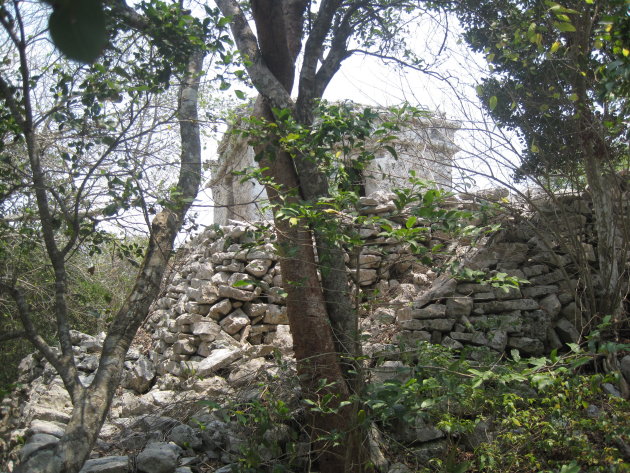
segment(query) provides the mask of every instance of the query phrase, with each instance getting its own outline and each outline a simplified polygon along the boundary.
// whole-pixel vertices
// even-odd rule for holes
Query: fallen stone
[[[580,339],[580,334],[575,327],[571,322],[564,318],[560,318],[556,323],[555,330],[562,342],[567,343],[578,343]]]
[[[221,320],[220,325],[223,330],[228,334],[232,335],[240,331],[245,326],[249,325],[250,321],[249,317],[239,308]]]
[[[180,424],[172,428],[168,434],[167,440],[174,443],[180,447],[185,449],[189,448],[195,450],[201,448],[202,444],[202,439],[192,427],[184,424]]]
[[[232,348],[223,348],[221,349],[217,349],[212,351],[209,356],[199,363],[197,374],[203,377],[208,376],[225,367],[242,356],[242,352],[240,350]]]
[[[130,471],[129,466],[129,456],[111,456],[87,460],[79,473],[127,473]]]
[[[177,467],[179,457],[181,454],[181,448],[174,444],[162,442],[156,442],[148,445],[136,458],[136,467],[139,472],[146,473],[174,473]]]
[[[47,434],[42,433],[38,433],[30,437],[26,443],[22,448],[20,452],[20,458],[23,463],[26,460],[34,453],[38,450],[48,445],[57,443],[59,439],[55,436]]]

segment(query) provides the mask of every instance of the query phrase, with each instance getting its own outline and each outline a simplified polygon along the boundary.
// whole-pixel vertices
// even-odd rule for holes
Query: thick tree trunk
[[[196,197],[201,179],[201,149],[197,110],[197,95],[203,56],[199,54],[190,59],[187,74],[181,86],[178,114],[182,144],[181,161],[178,185],[182,200],[171,202],[171,208],[166,208],[153,219],[150,242],[144,261],[131,293],[118,313],[106,337],[96,375],[90,386],[84,389],[73,401],[73,412],[64,434],[58,443],[46,447],[30,456],[16,471],[22,473],[77,473],[83,465],[94,445],[109,409],[116,389],[120,382],[125,356],[138,329],[148,312],[150,304],[154,301],[159,292],[161,280],[173,248],[173,243],[192,200]]]

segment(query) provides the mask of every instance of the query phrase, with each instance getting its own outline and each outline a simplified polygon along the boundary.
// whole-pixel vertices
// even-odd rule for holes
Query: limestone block
[[[445,317],[446,315],[447,306],[442,304],[432,304],[424,308],[411,310],[411,317],[417,319],[430,319],[434,318]]]
[[[540,307],[543,310],[553,319],[559,314],[562,307],[560,302],[558,298],[555,294],[550,294],[539,301]]]
[[[261,357],[249,360],[230,373],[228,380],[229,384],[234,387],[240,387],[253,383],[258,374],[262,372],[265,366],[265,359]]]
[[[489,332],[487,336],[488,340],[487,346],[501,352],[505,351],[504,350],[507,345],[508,337],[507,331],[503,330],[493,330]]]
[[[168,434],[167,441],[172,442],[182,448],[190,448],[194,450],[201,448],[202,444],[202,440],[199,434],[191,427],[182,423],[172,428]]]
[[[402,361],[396,360],[390,360],[382,363],[381,365],[370,370],[371,376],[371,383],[381,384],[387,381],[396,380],[403,382],[409,379],[412,372],[411,368],[403,363]]]
[[[445,336],[442,340],[441,345],[447,348],[454,350],[458,350],[463,349],[464,345],[456,340],[455,340],[449,336]]]
[[[196,274],[196,278],[200,280],[211,280],[211,279],[215,272],[213,267],[211,263],[207,263],[203,264],[200,264]]]
[[[568,320],[564,318],[560,318],[556,323],[555,330],[561,340],[565,343],[578,343],[580,339],[580,334],[573,324]]]
[[[193,335],[198,336],[204,342],[210,342],[214,340],[218,334],[221,328],[217,323],[211,320],[201,320],[194,323],[192,327],[192,331]]]
[[[259,296],[261,292],[261,288],[257,287],[252,291],[248,291],[238,288],[227,286],[219,286],[218,289],[218,295],[222,297],[234,299],[238,301],[250,301],[254,299]]]
[[[260,277],[264,276],[267,272],[272,263],[271,259],[255,259],[250,261],[245,268],[246,272],[256,277]]]
[[[517,300],[495,301],[479,303],[475,303],[474,307],[484,313],[496,313],[509,312],[517,310],[535,310],[539,308],[539,304],[533,299],[515,299]]]
[[[538,285],[540,286],[526,287],[521,288],[521,291],[524,297],[528,298],[532,298],[544,296],[551,294],[556,294],[559,290],[558,286],[554,285]]]
[[[505,300],[518,299],[522,297],[521,289],[517,287],[509,287],[505,286],[503,287],[493,287],[492,289],[496,299],[499,300]]]
[[[178,460],[182,452],[181,448],[174,444],[163,442],[156,442],[148,445],[136,458],[136,467],[139,472],[144,473],[174,473],[178,463]]]
[[[552,272],[538,276],[530,278],[530,282],[535,285],[550,285],[564,279],[563,272],[559,269],[557,269]]]
[[[232,335],[240,331],[244,327],[250,323],[250,318],[240,309],[238,309],[233,312],[221,320],[220,325],[223,330],[229,334]]]
[[[448,319],[445,318],[441,319],[414,319],[406,321],[402,321],[398,324],[404,329],[409,330],[421,330],[445,332],[449,332],[452,328],[455,322],[455,319]]]
[[[468,333],[452,331],[449,335],[453,340],[465,343],[470,343],[472,340],[473,335],[472,333]]]
[[[243,311],[252,319],[254,319],[265,314],[268,305],[264,303],[246,303],[243,307]]]
[[[228,299],[223,299],[210,307],[208,314],[212,319],[218,320],[222,317],[230,313],[232,309],[232,302]]]
[[[467,316],[471,313],[473,305],[473,299],[470,297],[454,297],[447,299],[445,315],[449,317],[454,317]]]
[[[278,325],[282,324],[285,325],[289,323],[286,306],[281,306],[273,304],[268,304],[263,321],[264,323],[269,324]]]
[[[152,362],[144,356],[140,356],[138,360],[132,365],[132,369],[124,372],[123,387],[134,390],[137,394],[144,394],[149,390],[156,374],[155,368]]]
[[[526,266],[522,268],[522,270],[527,278],[531,277],[538,276],[549,272],[549,267],[544,264],[535,264],[537,265]]]
[[[200,379],[197,377],[191,378],[192,384],[188,385],[195,393],[203,393],[208,396],[217,396],[224,395],[230,392],[230,388],[226,380],[220,376],[213,376]]]
[[[277,325],[276,332],[268,332],[264,337],[264,343],[267,344],[272,345],[284,352],[289,352],[293,350],[293,341],[289,326],[290,325]]]
[[[252,279],[250,275],[243,273],[237,272],[239,273],[232,273],[227,281],[227,285],[234,287],[236,285],[240,289],[250,291],[254,289],[254,285],[252,284],[243,285],[243,286],[236,284],[243,281],[251,281]]]
[[[87,460],[79,473],[127,473],[130,471],[129,464],[129,456],[107,456],[109,457],[104,457]]]
[[[36,434],[31,436],[26,443],[22,448],[20,452],[20,458],[22,462],[23,462],[33,454],[34,452],[47,445],[53,444],[58,442],[58,438],[52,435],[46,434]]]
[[[196,353],[199,343],[199,341],[193,336],[185,336],[185,338],[180,339],[173,344],[173,350],[175,354],[180,355],[190,355]]]
[[[426,331],[408,330],[403,330],[396,336],[397,342],[409,346],[414,346],[420,342],[431,342],[431,333]]]
[[[59,438],[64,435],[65,429],[65,425],[59,422],[46,421],[38,419],[33,419],[27,432],[30,434],[45,434],[54,436]]]
[[[218,370],[223,368],[242,357],[242,353],[241,350],[234,348],[220,348],[212,351],[209,356],[199,363],[197,370],[197,374],[203,377],[211,375]]]
[[[186,331],[182,328],[187,325],[191,325],[200,320],[204,317],[199,314],[184,313],[175,319],[175,326],[181,331]]]
[[[536,356],[542,354],[544,349],[543,343],[540,340],[527,337],[509,337],[507,346],[518,350],[523,354]]]

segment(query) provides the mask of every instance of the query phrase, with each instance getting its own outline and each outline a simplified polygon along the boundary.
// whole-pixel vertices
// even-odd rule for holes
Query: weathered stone
[[[535,310],[539,308],[539,304],[533,299],[515,299],[517,300],[499,301],[495,301],[480,303],[475,303],[474,307],[486,313],[497,313],[508,312],[518,310]]]
[[[564,318],[560,318],[556,323],[555,330],[559,337],[565,343],[578,343],[580,339],[580,334],[575,327],[571,322]]]
[[[542,264],[537,264],[539,265],[526,266],[522,268],[523,271],[526,277],[532,277],[541,275],[548,272],[550,268],[546,265]]]
[[[240,331],[243,327],[247,326],[251,322],[248,316],[239,308],[221,320],[220,325],[223,330],[229,334],[232,335]]]
[[[286,306],[281,306],[273,304],[269,304],[266,309],[265,315],[263,321],[266,324],[278,325],[281,324],[285,325],[289,323]]]
[[[555,294],[550,294],[539,301],[540,307],[543,310],[552,318],[554,318],[559,314],[562,307],[560,302]]]
[[[409,346],[414,346],[420,342],[431,342],[431,333],[426,331],[407,330],[403,330],[398,334],[396,338],[399,343]]]
[[[502,287],[493,287],[493,292],[497,300],[503,300],[520,299],[522,296],[521,289],[517,287],[504,286]]]
[[[262,371],[265,365],[265,361],[264,358],[255,358],[250,360],[249,360],[230,373],[228,380],[229,384],[235,387],[244,386],[253,382],[258,374]]]
[[[131,370],[126,371],[124,377],[123,386],[134,391],[139,394],[144,394],[150,389],[156,374],[155,368],[152,362],[144,356],[140,356],[136,362],[132,366]]]
[[[245,273],[239,273],[232,273],[228,280],[227,285],[248,291],[254,290],[254,286],[255,285],[251,284],[252,280],[251,276]]]
[[[129,456],[110,456],[87,460],[79,473],[127,473],[130,471],[129,466]]]
[[[43,434],[52,435],[58,438],[64,435],[65,429],[65,425],[61,423],[57,422],[46,421],[38,419],[34,419],[31,423],[28,431],[32,434]]]
[[[504,330],[494,330],[489,332],[487,336],[488,340],[487,346],[496,350],[502,352],[504,351],[507,344],[508,338],[508,333]]]
[[[156,442],[148,445],[136,458],[136,466],[139,472],[146,473],[174,473],[177,466],[178,460],[181,453],[181,448],[174,444],[162,442]]]
[[[419,319],[431,319],[438,318],[446,316],[446,306],[442,304],[433,304],[424,308],[418,309],[412,309],[410,313],[412,318]]]
[[[457,287],[457,281],[454,279],[447,276],[439,276],[433,283],[431,288],[414,301],[413,308],[417,309],[423,307],[429,303],[447,297],[453,296]]]
[[[253,291],[249,291],[241,289],[228,286],[218,286],[218,296],[223,297],[234,299],[238,301],[250,301],[259,296],[261,292],[261,287],[256,287]]]
[[[180,339],[173,345],[173,350],[175,354],[182,355],[190,355],[196,353],[199,343],[194,336],[187,336]]]
[[[189,326],[202,319],[202,315],[198,314],[183,313],[182,315],[178,316],[175,320],[175,326],[181,331],[188,330],[183,328],[186,326]]]
[[[530,278],[530,282],[535,285],[550,285],[564,279],[563,270],[557,269],[552,272],[538,276]]]
[[[379,267],[382,260],[380,256],[372,254],[361,254],[359,257],[359,267],[362,269],[376,269]],[[351,264],[354,264],[354,261],[351,261]]]
[[[521,291],[524,297],[533,298],[556,293],[559,291],[558,287],[554,285],[542,285],[544,286],[522,287]]]
[[[447,300],[445,314],[449,317],[454,317],[467,316],[471,313],[473,305],[473,299],[470,297],[452,297]]]
[[[192,378],[192,383],[186,383],[195,393],[202,393],[207,396],[212,397],[224,395],[230,392],[230,388],[226,380],[220,376],[211,376],[211,377],[199,379],[198,377]]]
[[[264,338],[264,343],[278,347],[278,349],[286,353],[293,351],[293,339],[290,330],[289,325],[277,325],[276,331],[267,333]]]
[[[459,350],[465,347],[464,346],[464,345],[456,340],[455,340],[449,336],[445,336],[442,340],[441,345],[447,348],[449,348],[453,350]]]
[[[540,340],[527,337],[509,337],[508,342],[508,348],[514,348],[527,355],[542,355],[544,348],[543,344]]]
[[[232,304],[229,299],[224,299],[211,306],[208,315],[213,319],[217,320],[226,315],[229,314],[232,309]]]
[[[469,343],[471,342],[473,335],[472,333],[456,332],[454,331],[449,334],[452,339],[460,342]]]
[[[174,443],[182,448],[190,448],[197,451],[202,445],[202,439],[194,429],[189,426],[184,424],[180,424],[172,428],[168,434],[167,440]]]
[[[202,341],[206,342],[210,342],[214,340],[217,336],[221,328],[216,322],[209,320],[200,320],[202,321],[195,322],[192,327],[192,332],[194,336],[199,336]]]
[[[198,368],[198,375],[203,377],[208,376],[220,369],[224,368],[237,359],[241,358],[242,354],[240,350],[232,348],[220,348],[212,351],[209,356],[199,363]]]
[[[246,272],[256,277],[261,277],[266,274],[268,270],[272,263],[272,261],[267,259],[255,259],[249,262],[245,268]]]
[[[57,443],[59,439],[55,436],[47,434],[36,434],[30,437],[26,443],[22,448],[20,452],[20,458],[22,462],[29,458],[33,453],[41,448],[51,444]]]

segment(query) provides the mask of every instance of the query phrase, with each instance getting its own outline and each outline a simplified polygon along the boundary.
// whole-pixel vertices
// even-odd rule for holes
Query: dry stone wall
[[[92,457],[81,473],[155,471],[157,464],[164,473],[190,473],[203,467],[208,471],[230,471],[248,437],[242,426],[199,408],[198,400],[210,400],[218,404],[238,396],[244,400],[259,398],[263,389],[282,385],[285,398],[299,398],[292,364],[281,366],[273,353],[281,352],[290,363],[292,346],[281,282],[281,265],[270,241],[253,245],[251,228],[235,225],[207,229],[183,248],[126,361],[122,384]],[[504,215],[504,229],[475,245],[452,241],[438,231],[429,232],[426,245],[446,244],[446,254],[491,277],[500,273],[530,281],[517,288],[506,289],[441,274],[419,262],[405,243],[385,236],[373,225],[359,229],[364,242],[361,254],[346,258],[349,274],[368,297],[362,300],[360,328],[365,337],[364,352],[375,360],[390,347],[429,342],[464,351],[469,357],[496,356],[515,349],[525,355],[538,355],[579,340],[587,318],[575,296],[580,289],[576,264],[560,243],[564,231],[576,238],[595,274],[596,241],[592,237],[593,216],[588,199],[567,196],[558,202],[571,210],[570,218],[557,222],[555,235],[542,233],[539,218],[555,217],[558,208],[541,201],[538,216],[510,220]],[[25,458],[42,445],[58,440],[71,413],[71,402],[57,373],[39,355],[30,355],[20,363],[20,387],[0,405],[0,432],[3,470],[11,472],[18,458]],[[87,385],[93,378],[104,337],[71,333],[81,382]],[[384,216],[403,223],[389,193],[381,191],[359,200],[361,214]],[[430,425],[417,427],[410,442],[433,442],[444,437],[444,433]],[[374,366],[372,382],[387,379],[390,367],[395,377],[399,361],[387,360],[380,368]],[[478,205],[479,198],[454,200],[451,205],[466,209]],[[621,362],[622,373],[630,380],[630,355]]]

